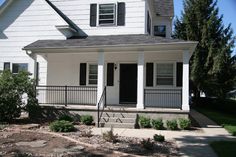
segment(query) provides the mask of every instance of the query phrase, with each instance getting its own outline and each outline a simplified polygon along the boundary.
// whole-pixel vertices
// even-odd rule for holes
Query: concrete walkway
[[[199,157],[215,157],[217,156],[208,144],[208,143],[212,141],[227,140],[236,140],[236,138],[232,136],[223,128],[203,115],[194,110],[191,110],[190,115],[197,121],[201,127],[201,130],[193,131],[168,131],[164,130],[142,129],[128,129],[114,128],[114,133],[119,135],[120,136],[130,137],[147,138],[153,138],[154,133],[155,134],[160,134],[164,135],[167,140],[175,140],[180,150],[182,156]],[[110,130],[110,128],[93,128],[92,132],[96,135],[100,135],[104,132]]]

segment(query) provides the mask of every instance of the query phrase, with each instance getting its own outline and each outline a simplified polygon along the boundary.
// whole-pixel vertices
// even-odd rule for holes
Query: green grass
[[[223,113],[219,111],[215,111],[207,108],[200,108],[198,107],[195,109],[208,117],[214,121],[218,124],[222,126],[230,133],[234,136],[236,136],[236,115],[232,115],[227,113]]]
[[[211,146],[218,156],[219,157],[235,157],[236,155],[236,141],[215,141],[217,142],[213,142],[210,144]]]

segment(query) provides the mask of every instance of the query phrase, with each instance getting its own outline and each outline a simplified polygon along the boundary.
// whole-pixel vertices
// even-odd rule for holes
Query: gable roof
[[[173,17],[174,15],[174,7],[173,0],[154,0],[154,5],[155,11],[157,16],[168,16]]]

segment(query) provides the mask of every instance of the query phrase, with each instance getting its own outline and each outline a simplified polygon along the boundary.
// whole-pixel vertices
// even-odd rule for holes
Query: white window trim
[[[91,62],[87,63],[86,67],[87,65],[86,72],[86,85],[89,86],[97,86],[97,84],[89,84],[89,66],[92,65],[97,65],[98,67],[98,64],[94,62]]]
[[[118,21],[117,17],[118,11],[118,2],[113,2],[115,3],[111,2],[109,3],[97,3],[97,16],[96,23],[97,27],[101,27],[112,26],[117,26],[117,21]],[[99,6],[104,4],[114,4],[115,5],[115,9],[114,22],[113,24],[99,24]]]
[[[160,61],[156,62],[152,62],[154,63],[154,70],[153,74],[154,76],[153,75],[154,81],[154,87],[159,88],[171,88],[176,87],[176,62],[170,61]],[[173,66],[173,85],[157,85],[156,79],[157,71],[157,64],[172,64]]]

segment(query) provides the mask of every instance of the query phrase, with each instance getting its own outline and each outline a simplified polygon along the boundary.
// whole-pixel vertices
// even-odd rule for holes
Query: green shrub
[[[190,129],[191,125],[191,121],[188,119],[181,118],[180,120],[179,118],[179,125],[180,129],[185,129],[183,130]]]
[[[150,118],[144,117],[145,116],[140,116],[139,119],[139,124],[141,128],[150,128],[151,126],[151,122]]]
[[[90,115],[82,115],[80,118],[80,120],[83,124],[87,125],[91,125],[93,122],[93,117]]]
[[[75,128],[73,124],[71,122],[63,120],[59,120],[52,122],[49,127],[50,127],[50,130],[56,132],[70,132],[75,130]]]
[[[61,115],[59,118],[59,120],[63,120],[67,121],[72,122],[74,121],[73,117],[72,117],[69,115],[63,114],[65,115]]]
[[[111,129],[109,131],[102,133],[102,136],[105,141],[116,143],[117,141],[118,136],[114,134],[112,126]]]
[[[144,139],[141,141],[141,146],[146,149],[148,150],[152,150],[154,147],[154,142],[152,142],[150,138],[146,139],[148,140]]]
[[[165,137],[164,136],[159,134],[160,135],[156,134],[153,136],[154,140],[155,141],[160,142],[164,142],[165,141]]]
[[[178,124],[176,120],[167,120],[166,125],[167,125],[167,129],[170,130],[177,130],[178,128]]]
[[[152,127],[155,129],[159,130],[163,130],[164,128],[163,120],[161,119],[153,119],[152,122]]]

